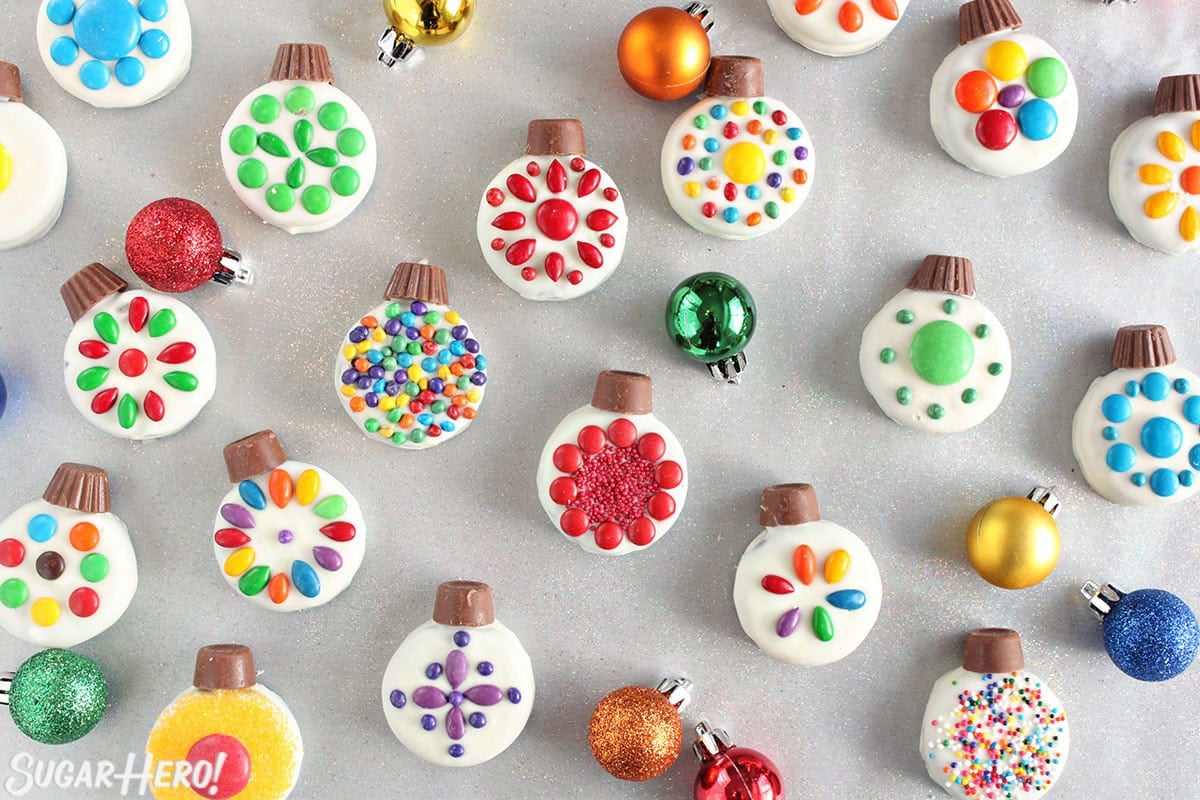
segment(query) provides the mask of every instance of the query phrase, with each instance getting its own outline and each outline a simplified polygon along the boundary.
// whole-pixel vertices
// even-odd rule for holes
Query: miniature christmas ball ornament
[[[137,562],[125,524],[112,513],[107,473],[102,469],[85,464],[61,463],[40,500],[24,504],[0,523],[0,626],[18,638],[43,647],[72,647],[101,633],[117,622],[130,604],[138,584]]]
[[[1061,550],[1061,540],[1056,518],[1060,503],[1050,488],[1036,487],[1025,497],[1003,497],[989,503],[977,512],[968,526],[966,537],[966,550],[972,566],[980,576],[993,585],[1006,589],[1023,589],[1040,583],[1055,569]]]
[[[685,98],[701,85],[710,66],[710,45],[708,33],[714,22],[709,18],[710,6],[694,1],[683,9],[666,6],[653,7],[638,14],[626,25],[618,41],[617,62],[622,77],[635,92],[651,100],[668,101]]]
[[[413,631],[396,650],[383,676],[382,705],[391,731],[411,753],[440,766],[468,767],[483,763],[501,754],[521,735],[533,708],[535,687],[531,661],[514,633],[495,619],[491,587],[474,581],[457,580],[438,586],[432,619]]]
[[[7,388],[4,379],[3,374],[0,374],[0,418],[3,418],[7,403]]]
[[[295,611],[320,606],[332,600],[348,587],[362,563],[365,547],[365,523],[359,505],[342,483],[322,469],[288,458],[273,431],[264,430],[227,445],[223,452],[230,480],[234,486],[224,498],[214,521],[213,548],[217,563],[231,588],[257,605],[276,611]]]
[[[881,609],[882,588],[878,568],[867,546],[853,533],[820,517],[814,488],[805,483],[774,485],[762,491],[760,523],[765,528],[748,546],[737,566],[732,597],[744,632],[767,654],[782,661],[803,666],[820,666],[842,659],[855,650],[871,632]]]
[[[768,6],[777,24],[790,38],[814,52],[835,57],[858,55],[874,49],[893,31],[908,6],[908,0],[779,0],[768,0]]]
[[[765,96],[761,60],[742,56],[715,56],[705,82],[706,97],[679,116],[668,131],[661,154],[661,179],[670,204],[683,220],[700,232],[720,238],[738,240],[754,238],[778,229],[799,209],[809,194],[815,162],[813,145],[806,129],[794,111],[775,99]]]
[[[1094,381],[1076,410],[1072,431],[1073,448],[1083,476],[1098,494],[1120,505],[1162,506],[1190,499],[1200,486],[1200,376],[1177,366],[1175,353],[1166,329],[1158,324],[1121,327],[1116,336],[1111,361],[1114,371]]]
[[[292,234],[323,231],[342,221],[356,209],[370,189],[375,176],[377,159],[376,139],[366,114],[349,96],[333,86],[333,72],[325,46],[314,44],[282,44],[278,48],[269,83],[249,93],[235,108],[222,132],[220,146],[226,177],[240,200],[263,220]]]
[[[737,385],[747,362],[744,352],[754,334],[757,316],[754,300],[743,284],[728,274],[705,271],[687,278],[675,288],[668,299],[665,315],[667,332],[673,343],[686,355],[705,363],[714,379]]]
[[[225,247],[217,222],[204,207],[190,200],[175,197],[157,200],[144,207],[133,217],[126,231],[125,253],[133,271],[149,285],[158,291],[177,293],[189,291],[209,281],[225,285],[235,282],[245,284],[252,283],[252,273],[241,264],[241,255]]]
[[[156,800],[194,800],[197,796],[219,800],[285,800],[296,784],[303,757],[303,745],[298,724],[285,702],[276,694],[258,683],[252,649],[242,644],[216,644],[203,647],[197,653],[192,687],[181,694],[160,714],[151,731],[146,746],[150,770],[171,767],[175,780],[151,783],[151,791]],[[182,770],[173,766],[184,761],[192,766],[183,780],[178,779]]]
[[[1109,195],[1114,211],[1134,239],[1151,248],[1175,255],[1200,253],[1200,150],[1200,73],[1165,77],[1159,83],[1152,116],[1139,119],[1119,135],[1111,150],[1109,166]]]
[[[530,122],[524,158],[513,161],[490,182],[480,202],[476,232],[486,262],[504,283],[528,300],[568,300],[584,295],[603,283],[619,265],[625,245],[628,220],[623,199],[610,176],[587,158],[582,122],[574,119],[538,119]]]
[[[334,381],[342,406],[355,424],[369,439],[405,449],[420,450],[445,442],[463,432],[476,419],[488,383],[488,361],[466,320],[450,307],[446,274],[441,268],[422,263],[402,262],[397,266],[384,292],[384,302],[356,322],[343,339],[335,364]]]
[[[383,6],[389,25],[377,42],[379,49],[378,60],[390,69],[399,61],[408,58],[417,46],[437,46],[451,43],[460,37],[467,29],[475,13],[475,0],[383,0]]]
[[[925,432],[954,433],[970,429],[987,419],[1001,404],[1009,384],[1012,362],[1009,340],[999,320],[975,298],[975,277],[970,259],[943,255],[927,255],[909,284],[876,314],[864,331],[860,351],[860,369],[867,388],[880,407],[893,421]]]
[[[734,745],[726,731],[711,726],[707,720],[702,720],[695,728],[697,739],[692,748],[701,764],[694,785],[694,800],[783,800],[783,781],[779,770],[771,759],[759,751]]]
[[[559,531],[590,553],[622,555],[644,549],[660,539],[676,522],[684,506],[688,485],[687,465],[681,446],[672,432],[653,415],[651,378],[638,373],[610,370],[599,374],[591,402],[566,416],[551,435],[543,450],[537,473],[537,490],[543,509]]]
[[[1047,165],[1064,152],[1074,135],[1080,105],[1075,80],[1063,57],[1045,41],[1019,30],[1023,22],[1008,0],[972,0],[959,8],[959,47],[949,54],[935,73],[930,94],[931,123],[937,141],[952,158],[971,169],[991,176],[1006,177],[1032,172]]]
[[[1183,673],[1193,663],[1200,645],[1200,625],[1190,607],[1176,595],[1159,589],[1143,589],[1125,593],[1108,584],[1102,585],[1089,580],[1080,590],[1101,623],[1106,649],[1114,664],[1126,674],[1138,680],[1152,682],[1169,680]]]
[[[1040,798],[1059,782],[1069,754],[1069,727],[1061,701],[1036,675],[1025,671],[1019,633],[1004,628],[983,628],[967,632],[963,665],[944,674],[935,682],[924,714],[918,749],[931,779],[955,798]]]
[[[213,396],[216,383],[216,355],[212,338],[202,320],[186,305],[172,297],[152,291],[128,289],[127,283],[99,263],[93,263],[66,280],[60,291],[74,324],[66,343],[64,359],[67,392],[73,404],[93,426],[120,438],[144,441],[176,433],[193,420]]]
[[[66,744],[82,738],[96,726],[104,714],[107,702],[107,684],[103,674],[91,659],[68,650],[50,649],[36,654],[25,661],[15,673],[0,673],[0,705],[8,705],[14,724],[25,735],[43,744]]]
[[[655,689],[641,686],[628,686],[609,693],[596,706],[589,725],[588,738],[593,755],[599,764],[613,776],[622,780],[638,782],[656,778],[672,766],[678,758],[683,743],[683,733],[680,713],[690,701],[693,682],[684,678],[664,679]]]
[[[122,108],[142,106],[165,96],[183,80],[190,68],[192,45],[190,16],[183,0],[44,0],[37,14],[38,48],[46,67],[56,82],[69,93],[94,106],[102,108]]]
[[[63,205],[68,170],[65,147],[55,130],[40,116],[24,103],[19,69],[11,63],[0,61],[0,251],[12,249],[37,240],[46,235],[59,219]]]

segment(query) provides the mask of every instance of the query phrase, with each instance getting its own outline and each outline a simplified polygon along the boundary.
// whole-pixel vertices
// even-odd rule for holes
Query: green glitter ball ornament
[[[757,313],[753,298],[745,287],[732,276],[717,272],[702,272],[687,278],[673,290],[666,305],[665,320],[669,337],[685,354],[705,363],[713,377],[731,384],[738,383],[746,362],[744,351],[754,333]]]
[[[107,687],[105,678],[95,663],[86,657],[64,649],[48,649],[32,656],[22,664],[12,678],[6,694],[0,681],[0,703],[8,703],[15,726],[30,738],[45,744],[65,744],[81,738],[93,729],[103,716],[107,700]]]

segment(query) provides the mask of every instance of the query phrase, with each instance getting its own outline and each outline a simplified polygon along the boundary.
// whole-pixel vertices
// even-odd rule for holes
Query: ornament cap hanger
[[[711,5],[699,2],[692,2],[683,7],[684,12],[700,21],[703,28],[706,33],[710,31],[714,24],[714,20],[710,18],[712,7]]]
[[[693,745],[693,750],[696,756],[703,762],[733,747],[729,734],[724,729],[713,728],[707,719],[702,719],[695,727],[697,739]]]
[[[662,679],[655,690],[665,696],[668,702],[680,712],[690,703],[694,682],[685,677]]]
[[[1044,508],[1049,515],[1056,518],[1061,507],[1061,504],[1052,487],[1037,486],[1030,490],[1026,497]]]
[[[14,64],[4,61],[0,61],[0,100],[6,100],[18,102],[23,102],[23,95],[19,68]]]
[[[1103,621],[1113,607],[1126,594],[1110,584],[1101,585],[1094,581],[1089,579],[1080,589],[1081,594],[1088,602],[1089,607],[1098,620]]]

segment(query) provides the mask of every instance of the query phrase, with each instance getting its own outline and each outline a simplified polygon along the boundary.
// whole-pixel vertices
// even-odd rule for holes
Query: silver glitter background
[[[610,689],[682,673],[698,684],[686,724],[704,715],[782,766],[788,797],[876,799],[937,797],[917,750],[922,710],[933,679],[959,662],[963,631],[981,625],[1013,626],[1023,634],[1028,665],[1059,692],[1073,726],[1072,755],[1056,797],[1196,796],[1200,668],[1164,685],[1139,684],[1117,671],[1077,590],[1086,578],[1174,591],[1199,608],[1196,504],[1151,510],[1116,507],[1090,492],[1070,451],[1070,417],[1091,380],[1106,371],[1112,335],[1121,323],[1164,322],[1184,363],[1200,369],[1194,259],[1160,256],[1129,239],[1106,200],[1108,147],[1122,128],[1150,111],[1159,76],[1194,70],[1200,15],[1188,0],[1153,0],[1105,7],[1097,0],[1019,3],[1028,30],[1057,45],[1075,72],[1082,101],[1079,129],[1069,150],[1046,170],[1002,181],[974,174],[943,155],[929,130],[927,90],[935,68],[956,43],[956,1],[918,0],[879,51],[842,61],[814,55],[785,39],[761,0],[722,0],[715,11],[714,52],[758,55],[765,60],[767,93],[788,103],[810,128],[820,160],[809,202],[782,231],[747,243],[728,243],[697,234],[672,214],[658,181],[658,154],[667,126],[688,104],[644,101],[622,83],[613,60],[619,30],[645,4],[484,0],[464,39],[389,73],[373,56],[384,15],[370,0],[190,1],[196,45],[191,74],[172,95],[143,109],[102,112],[73,99],[51,82],[36,53],[33,0],[0,3],[0,56],[23,67],[27,101],[63,135],[72,171],[63,219],[44,241],[0,256],[0,367],[10,387],[10,408],[0,423],[1,513],[39,496],[60,460],[89,461],[109,469],[116,510],[133,533],[143,581],[125,617],[79,650],[97,659],[110,679],[111,711],[89,737],[63,748],[35,746],[0,718],[0,778],[8,778],[10,754],[117,760],[141,749],[157,713],[189,683],[195,649],[220,640],[252,644],[266,685],[290,702],[307,744],[297,797],[687,798],[696,768],[688,751],[665,777],[643,785],[618,784],[593,762],[585,737],[592,705]],[[219,349],[220,381],[214,400],[188,429],[168,439],[139,445],[109,438],[82,420],[66,400],[58,359],[70,324],[57,288],[70,273],[97,259],[137,284],[122,256],[125,225],[146,202],[178,194],[204,203],[258,274],[252,289],[205,286],[185,298],[208,323]],[[221,171],[217,136],[235,102],[265,80],[279,41],[319,41],[329,46],[337,81],[371,116],[381,145],[377,183],[355,214],[330,232],[294,237],[261,223],[236,200]],[[379,706],[379,677],[400,640],[430,615],[436,583],[461,576],[493,584],[500,618],[522,638],[538,675],[537,704],[526,732],[501,758],[469,770],[436,769],[411,756],[390,735]],[[424,453],[391,451],[360,436],[337,404],[330,377],[341,334],[377,302],[395,261],[425,258],[448,269],[453,303],[478,333],[493,376],[479,420],[462,437]],[[238,598],[221,578],[210,547],[211,520],[228,485],[220,450],[227,441],[272,426],[293,457],[326,467],[355,491],[369,522],[367,559],[349,591],[317,611],[278,616]],[[587,555],[551,528],[534,494],[534,469],[544,440],[562,416],[588,400],[596,373],[608,367],[652,374],[659,416],[676,431],[690,459],[692,490],[680,522],[651,550],[616,560]],[[528,119],[580,116],[594,157],[622,187],[633,223],[623,265],[599,291],[566,305],[524,302],[492,276],[475,244],[474,213],[487,180],[522,151]],[[975,261],[981,299],[1007,324],[1016,362],[1007,401],[989,421],[969,433],[941,439],[895,426],[874,406],[857,373],[860,331],[929,252],[967,255]],[[770,660],[742,634],[730,599],[735,565],[757,526],[758,491],[782,480],[816,483],[824,515],[857,532],[873,550],[885,580],[884,608],[872,636],[849,658],[824,668],[800,669]],[[988,586],[967,565],[962,531],[978,506],[1038,483],[1059,486],[1064,555],[1043,585],[1014,594]],[[660,316],[668,293],[682,277],[708,268],[729,271],[748,284],[761,314],[742,387],[721,387],[668,343]],[[4,635],[0,659],[14,667],[35,649]],[[115,793],[37,789],[29,798],[112,797]]]

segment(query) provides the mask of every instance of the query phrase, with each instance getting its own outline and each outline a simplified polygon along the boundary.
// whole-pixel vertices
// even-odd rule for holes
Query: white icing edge
[[[778,26],[792,39],[808,49],[821,54],[836,57],[852,56],[868,52],[881,44],[900,22],[908,5],[908,0],[896,0],[900,18],[895,21],[885,19],[872,9],[869,0],[858,0],[858,4],[863,7],[863,26],[856,33],[848,33],[837,23],[842,0],[828,0],[812,13],[804,16],[797,13],[795,0],[768,0],[768,6]]]
[[[4,146],[13,162],[13,173],[9,185],[0,195],[0,250],[12,249],[37,240],[46,235],[56,223],[62,211],[66,188],[68,168],[67,155],[61,138],[49,123],[22,102],[0,99],[0,145]]]

